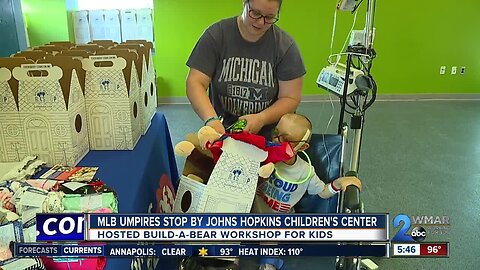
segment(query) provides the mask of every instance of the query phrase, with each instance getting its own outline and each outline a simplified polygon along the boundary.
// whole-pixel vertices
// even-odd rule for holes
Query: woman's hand
[[[225,134],[225,129],[221,121],[219,120],[214,120],[209,122],[208,121],[207,126],[208,126],[212,127],[218,133],[222,135]]]
[[[262,129],[265,124],[265,121],[261,113],[256,113],[258,114],[251,114],[242,116],[238,119],[245,119],[247,122],[247,124],[243,131],[251,133],[256,134]]]

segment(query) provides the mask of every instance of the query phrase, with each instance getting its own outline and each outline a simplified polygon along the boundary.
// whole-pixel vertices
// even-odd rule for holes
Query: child
[[[354,185],[361,189],[361,183],[359,179],[355,177],[341,177],[328,184],[324,184],[316,174],[313,167],[309,162],[297,157],[298,152],[306,150],[309,146],[309,141],[311,137],[312,124],[308,118],[300,114],[289,113],[284,115],[280,120],[273,132],[272,140],[276,143],[289,142],[296,153],[294,157],[289,160],[275,164],[275,172],[265,181],[258,186],[257,191],[257,197],[254,203],[254,212],[273,212],[286,213],[293,212],[295,204],[302,198],[305,192],[307,192],[312,195],[317,194],[322,198],[326,199],[331,197],[341,190],[345,190],[347,186]],[[284,262],[278,258],[262,258],[259,270],[273,270],[280,269]]]
[[[309,142],[311,135],[312,125],[308,118],[300,114],[289,113],[284,115],[280,120],[273,132],[272,140],[277,143],[288,142],[291,144],[297,154],[288,161],[276,163],[274,172],[267,181],[260,184],[257,190],[257,195],[261,197],[273,212],[280,212],[285,213],[292,212],[294,206],[303,196],[306,191],[311,195],[317,194],[322,198],[327,199],[333,196],[341,190],[345,190],[347,186],[354,185],[361,189],[361,183],[359,179],[355,177],[341,177],[328,184],[324,184],[316,174],[312,165],[308,162],[298,157],[298,152],[306,150],[309,146]]]

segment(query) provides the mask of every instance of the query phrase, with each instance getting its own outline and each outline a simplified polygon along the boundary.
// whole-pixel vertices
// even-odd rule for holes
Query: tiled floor
[[[480,101],[380,101],[375,103],[366,115],[359,171],[359,176],[364,186],[362,197],[367,212],[378,213],[390,213],[391,221],[398,214],[403,213],[410,215],[446,215],[450,217],[451,231],[449,235],[427,235],[426,241],[450,241],[450,258],[442,259],[410,259],[404,258],[374,259],[382,269],[479,269],[480,261],[476,253],[480,248],[480,162]],[[174,144],[183,139],[185,134],[196,131],[202,124],[189,105],[162,105],[158,108],[166,115]],[[337,128],[339,105],[334,103],[335,109],[329,102],[301,103],[298,111],[308,116],[312,120],[315,133],[335,133]],[[318,265],[309,265],[309,259],[305,257],[303,269],[321,269]],[[326,128],[333,111],[335,113],[331,125]],[[390,232],[392,237],[399,228],[392,228]],[[183,160],[177,160],[180,169],[183,165]]]

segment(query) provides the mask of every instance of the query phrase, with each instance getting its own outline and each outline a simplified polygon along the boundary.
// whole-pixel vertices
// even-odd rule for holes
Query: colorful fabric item
[[[84,269],[93,270],[104,270],[107,261],[105,257],[78,258],[63,258],[62,260],[58,259],[50,258],[46,257],[42,257],[41,259],[45,266],[49,270],[86,270]]]
[[[33,208],[39,208],[41,213],[44,202],[47,198],[48,192],[44,190],[36,188],[29,186],[23,186],[16,191],[12,197],[11,202],[15,205],[16,211],[19,215],[23,215],[24,212],[29,210]]]
[[[51,180],[47,179],[31,179],[26,181],[30,186],[48,191],[58,191],[60,188],[62,181]]]
[[[0,261],[4,261],[12,258],[13,256],[9,245],[5,245],[5,243],[1,243],[0,248]]]
[[[102,181],[98,179],[95,179],[87,183],[85,183],[86,185],[75,190],[71,190],[71,189],[61,185],[59,191],[61,191],[65,193],[66,194],[85,194],[106,193],[111,193],[115,192]]]
[[[41,160],[39,160],[37,156],[26,156],[22,161],[17,163],[8,173],[0,177],[0,182],[5,182],[11,180],[20,181],[24,181],[28,179],[41,169],[46,163]]]
[[[113,213],[113,211],[111,209],[107,208],[102,208],[100,209],[95,210],[91,213]]]
[[[6,188],[2,188],[0,191],[0,205],[1,207],[10,211],[14,212],[16,211],[15,206],[11,201],[12,197],[13,197],[13,193],[7,189]]]
[[[7,209],[0,207],[0,225],[1,225],[18,220],[19,218],[19,216],[15,213]]]
[[[83,195],[77,194],[66,194],[63,200],[64,212],[84,212],[88,213],[104,208],[108,208],[114,213],[118,213],[118,204],[116,196],[113,192],[109,192],[105,193],[100,193]]]
[[[61,213],[65,210],[64,209],[62,201],[65,194],[62,192],[48,192],[47,197],[43,203],[42,212],[45,213]]]
[[[264,163],[277,163],[282,161],[286,161],[292,158],[295,154],[292,147],[288,142],[284,142],[280,144],[275,143],[271,142],[267,142],[265,138],[260,135],[244,132],[238,133],[229,133],[225,134],[217,141],[207,146],[212,153],[215,164],[217,162],[222,152],[223,140],[228,137],[230,137],[236,140],[251,144],[263,150],[268,152],[268,156]]]

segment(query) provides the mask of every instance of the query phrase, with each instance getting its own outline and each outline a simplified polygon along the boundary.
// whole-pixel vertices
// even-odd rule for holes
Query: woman
[[[187,62],[190,69],[186,82],[187,95],[197,115],[207,124],[223,135],[225,128],[239,119],[247,119],[247,125],[244,130],[253,133],[267,134],[280,117],[286,113],[295,111],[300,102],[303,77],[306,71],[298,48],[293,39],[275,24],[279,19],[279,14],[282,0],[244,0],[242,15],[221,20],[207,28],[196,44]]]

